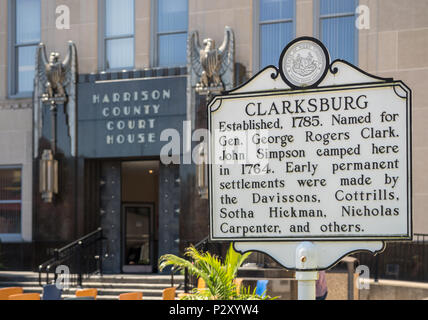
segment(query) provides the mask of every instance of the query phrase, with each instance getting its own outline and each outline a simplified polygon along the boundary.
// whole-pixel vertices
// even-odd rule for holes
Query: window
[[[152,42],[154,45],[154,50],[152,53],[152,66],[167,67],[186,65],[187,61],[187,41],[188,19],[188,0],[153,0],[152,4],[154,9],[151,16],[156,18],[152,19],[155,23],[154,28],[155,32],[152,36]]]
[[[0,167],[0,234],[21,234],[21,168],[5,167]]]
[[[9,96],[30,97],[33,90],[33,84],[35,73],[35,64],[36,50],[41,38],[41,15],[40,0],[18,0],[14,1],[9,1],[9,17],[11,17],[9,25]]]
[[[315,33],[318,37],[326,46],[330,53],[331,61],[338,59],[345,60],[353,64],[357,64],[358,33],[355,24],[356,15],[355,14],[357,4],[357,0],[317,0],[317,7],[315,8],[318,22],[315,22]]]
[[[100,55],[99,60],[99,68],[102,70],[117,70],[130,69],[134,68],[135,46],[135,25],[134,0],[101,0],[99,12],[103,15],[99,18],[101,30],[100,35],[99,51]]]
[[[255,3],[256,7],[255,14],[256,23],[254,24],[258,30],[255,31],[256,38],[254,42],[256,46],[254,52],[258,53],[258,58],[255,58],[254,70],[259,70],[269,65],[277,66],[280,55],[285,46],[295,37],[295,0],[257,0]]]

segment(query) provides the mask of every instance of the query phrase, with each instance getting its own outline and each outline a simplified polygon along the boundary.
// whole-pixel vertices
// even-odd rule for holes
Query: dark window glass
[[[21,169],[0,169],[0,234],[16,234],[21,232]]]
[[[105,69],[118,69],[133,68],[135,51],[134,46],[134,0],[105,0],[105,65]]]
[[[335,14],[354,13],[354,12],[356,8],[356,1],[354,0],[321,0],[320,7],[320,14],[323,15],[331,14]]]
[[[326,46],[330,52],[331,60],[342,59],[354,64],[357,64],[356,45],[357,30],[355,24],[355,18],[356,0],[320,0],[320,10],[319,33],[320,39]]]
[[[260,21],[278,20],[287,19],[294,19],[294,0],[260,0]]]
[[[33,91],[33,84],[35,73],[35,61],[36,49],[40,41],[41,25],[41,15],[40,0],[16,0],[15,15],[15,33],[13,41],[15,58],[15,70],[14,74],[15,80],[12,85],[14,94],[16,94]]]
[[[260,18],[259,25],[260,47],[259,51],[260,55],[259,62],[261,69],[269,65],[277,65],[280,54],[282,50],[294,37],[294,29],[293,25],[295,0],[260,0]]]
[[[188,26],[188,0],[159,0],[158,3],[157,28],[157,64],[161,67],[168,67],[186,65],[187,32]]]

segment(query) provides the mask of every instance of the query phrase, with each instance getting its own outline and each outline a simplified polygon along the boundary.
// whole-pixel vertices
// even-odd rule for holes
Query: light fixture
[[[208,184],[207,186],[208,169],[205,148],[206,144],[202,142],[199,146],[198,153],[197,174],[197,182],[198,190],[200,197],[204,199],[208,199]]]
[[[41,157],[40,164],[40,170],[39,189],[42,196],[43,201],[47,203],[52,203],[54,198],[54,194],[58,194],[58,161],[54,159],[54,156],[52,150],[44,150]]]
[[[149,170],[149,174],[153,174],[155,172],[153,170]]]

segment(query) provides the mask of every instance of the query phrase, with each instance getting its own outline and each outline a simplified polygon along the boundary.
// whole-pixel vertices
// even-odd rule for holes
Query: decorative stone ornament
[[[200,95],[207,95],[219,93],[224,90],[229,90],[233,88],[234,70],[234,59],[235,43],[233,30],[226,25],[224,33],[224,40],[220,47],[216,49],[215,40],[208,38],[203,40],[203,47],[199,43],[199,35],[197,31],[191,33],[188,40],[188,55],[189,73],[192,79],[191,84]]]
[[[289,43],[282,52],[279,62],[279,69],[282,79],[292,88],[308,88],[317,86],[324,78],[327,72],[330,62],[329,53],[323,44],[317,39],[309,37],[301,37]]]
[[[241,252],[256,251],[265,253],[287,269],[305,273],[295,276],[300,281],[314,282],[316,271],[329,269],[350,253],[366,251],[378,254],[385,249],[385,241],[412,240],[412,159],[411,90],[401,81],[369,74],[348,62],[339,59],[332,62],[324,45],[311,37],[302,37],[293,41],[285,47],[279,59],[278,67],[269,65],[238,87],[214,97],[208,105],[208,128],[211,135],[208,144],[208,190],[210,210],[210,241],[233,241],[235,250]],[[385,152],[384,140],[396,147],[395,151]],[[390,177],[393,173],[398,184],[394,185]]]
[[[231,27],[225,25],[223,43],[217,48],[214,40],[208,37],[202,41],[202,47],[200,44],[198,31],[194,31],[190,33],[187,41],[187,67],[188,71],[187,94],[187,116],[192,128],[195,129],[196,119],[196,105],[199,105],[201,99],[207,102],[215,95],[220,94],[226,90],[232,90],[234,86],[235,72],[235,42],[234,33]],[[206,154],[206,150],[202,147],[198,153],[199,162],[197,166],[196,175],[198,186],[198,192],[201,198],[207,199],[208,197]],[[191,152],[189,150],[184,152]]]
[[[43,123],[42,111],[44,105],[48,105],[55,114],[58,105],[63,105],[67,116],[68,133],[71,141],[71,152],[72,156],[76,156],[77,145],[76,122],[77,112],[76,108],[77,64],[77,50],[75,44],[71,41],[68,42],[68,53],[64,61],[59,61],[59,54],[53,51],[48,58],[46,52],[46,46],[42,43],[38,46],[36,54],[36,71],[34,91],[34,157],[37,158],[39,151],[39,142],[42,133]],[[55,155],[55,146],[52,144],[52,150]],[[52,138],[54,144],[55,137]],[[56,118],[51,120],[56,121]]]
[[[72,158],[76,156],[77,148],[76,119],[77,120],[76,96],[77,76],[77,50],[75,45],[71,40],[68,44],[68,54],[63,62],[59,60],[60,54],[53,51],[48,58],[46,52],[46,48],[43,43],[39,44],[36,54],[36,74],[34,84],[34,106],[33,110],[34,132],[34,158],[39,157],[39,142],[42,137],[42,133],[44,124],[43,113],[43,108],[48,107],[50,111],[51,141],[50,149],[43,149],[39,162],[39,174],[40,182],[39,189],[43,201],[47,203],[52,203],[55,197],[59,192],[59,184],[58,180],[60,168],[58,160],[56,160],[57,124],[57,118],[58,106],[62,106],[66,115],[68,130],[68,134],[70,138],[70,149]]]

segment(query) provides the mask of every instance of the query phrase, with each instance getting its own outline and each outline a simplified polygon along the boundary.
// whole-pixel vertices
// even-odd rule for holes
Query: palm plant
[[[237,275],[238,269],[249,256],[251,253],[240,254],[233,249],[231,244],[227,253],[224,262],[218,257],[207,252],[200,252],[194,246],[188,247],[185,251],[185,256],[191,258],[191,261],[172,254],[167,254],[160,257],[159,262],[159,270],[163,270],[166,266],[174,266],[174,269],[182,271],[187,268],[189,273],[203,279],[206,285],[206,289],[202,290],[194,289],[191,295],[184,295],[183,299],[192,300],[238,300],[261,299],[271,299],[267,296],[263,298],[255,293],[255,289],[252,293],[249,288],[241,288],[237,291],[237,286],[234,281]]]

